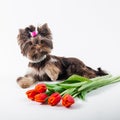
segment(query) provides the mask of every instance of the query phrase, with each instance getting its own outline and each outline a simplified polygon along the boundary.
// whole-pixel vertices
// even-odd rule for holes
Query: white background
[[[119,83],[102,88],[92,92],[93,93],[88,94],[86,101],[76,100],[76,103],[69,109],[59,106],[55,107],[51,107],[46,105],[40,105],[36,103],[30,101],[26,98],[25,94],[26,90],[20,88],[16,83],[16,78],[24,74],[27,68],[28,60],[21,55],[19,47],[17,44],[17,40],[16,37],[18,33],[18,28],[23,28],[31,24],[36,25],[47,23],[51,29],[53,36],[54,49],[51,54],[68,57],[69,56],[76,57],[84,61],[84,63],[93,68],[101,67],[106,70],[110,73],[114,75],[120,75],[120,10],[120,0],[18,0],[4,0],[0,2],[0,120],[39,120],[41,119],[46,120],[50,119],[67,120],[65,119],[74,120],[120,120],[120,83]]]

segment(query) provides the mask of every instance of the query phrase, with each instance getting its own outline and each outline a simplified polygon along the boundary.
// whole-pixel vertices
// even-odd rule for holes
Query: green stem
[[[83,86],[78,89],[78,92],[82,91],[82,90],[87,89],[87,88],[96,87],[98,86],[99,87],[101,85],[103,86],[107,84],[110,84],[111,82],[115,82],[116,81],[116,82],[119,81],[118,79],[120,79],[120,76],[109,78],[108,79],[99,79],[99,80],[96,80],[89,83],[84,84]],[[116,80],[117,80],[117,81]]]
[[[102,80],[98,80],[94,81],[88,85],[84,86],[82,86],[79,90],[78,88],[78,93],[75,95],[76,97],[82,93],[86,93],[82,96],[85,97],[85,96],[88,92],[92,92],[91,91],[99,88],[104,86],[118,82],[120,82],[120,76],[112,78],[111,78],[107,80],[103,80],[102,78]]]
[[[60,94],[62,96],[66,94],[68,94],[72,95],[72,94],[76,88],[69,88],[71,89],[67,89]]]

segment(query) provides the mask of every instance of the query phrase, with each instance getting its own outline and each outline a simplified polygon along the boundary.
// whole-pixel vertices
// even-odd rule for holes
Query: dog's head
[[[44,25],[37,27],[37,31],[35,31],[35,27],[33,25],[29,25],[31,26],[24,28],[26,29],[20,29],[19,32],[18,37],[17,35],[18,40],[18,44],[19,44],[21,49],[21,53],[25,56],[32,62],[39,62],[43,60],[51,51],[53,49],[52,36],[50,29],[49,29],[47,24],[44,24]]]

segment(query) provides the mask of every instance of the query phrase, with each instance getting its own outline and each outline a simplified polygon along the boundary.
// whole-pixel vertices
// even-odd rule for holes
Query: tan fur
[[[27,77],[20,77],[22,78],[18,81],[18,85],[23,88],[27,88],[31,86],[35,81],[33,78],[34,77],[29,77],[31,76]]]
[[[45,73],[49,76],[52,81],[56,81],[60,72],[60,68],[59,70],[58,67],[56,67],[54,63],[50,63],[46,65],[44,69]]]
[[[43,47],[41,50],[41,52],[46,52],[51,53],[51,49],[47,47]]]
[[[45,73],[44,69],[37,70],[37,69],[30,67],[29,66],[27,73],[28,74],[32,74],[34,76],[35,75],[39,75],[37,76],[42,77]]]

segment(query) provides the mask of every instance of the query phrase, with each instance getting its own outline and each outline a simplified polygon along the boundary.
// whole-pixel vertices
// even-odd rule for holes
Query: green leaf
[[[65,89],[63,87],[59,86],[56,85],[52,87],[48,85],[47,86],[48,90],[52,92],[59,92],[60,93],[64,91]]]
[[[47,90],[46,94],[49,96],[54,92]]]
[[[75,90],[77,88],[69,88],[71,89],[67,89],[61,93],[62,96],[66,94],[68,94],[72,95],[72,94]]]
[[[65,89],[64,88],[60,86],[57,86],[53,88],[55,92],[59,92],[60,93],[64,91]]]
[[[79,87],[88,82],[86,81],[82,82],[76,83],[66,84],[68,83],[60,83],[59,86],[61,86],[61,87],[66,89]]]
[[[50,84],[46,83],[47,88],[50,87],[48,88],[53,88],[57,86],[57,84]]]
[[[82,91],[80,95],[82,100],[85,101],[85,99],[87,92],[86,91]]]
[[[73,75],[71,76],[66,80],[61,83],[67,83],[68,84],[81,82],[86,81],[90,81],[90,79],[77,75]]]

